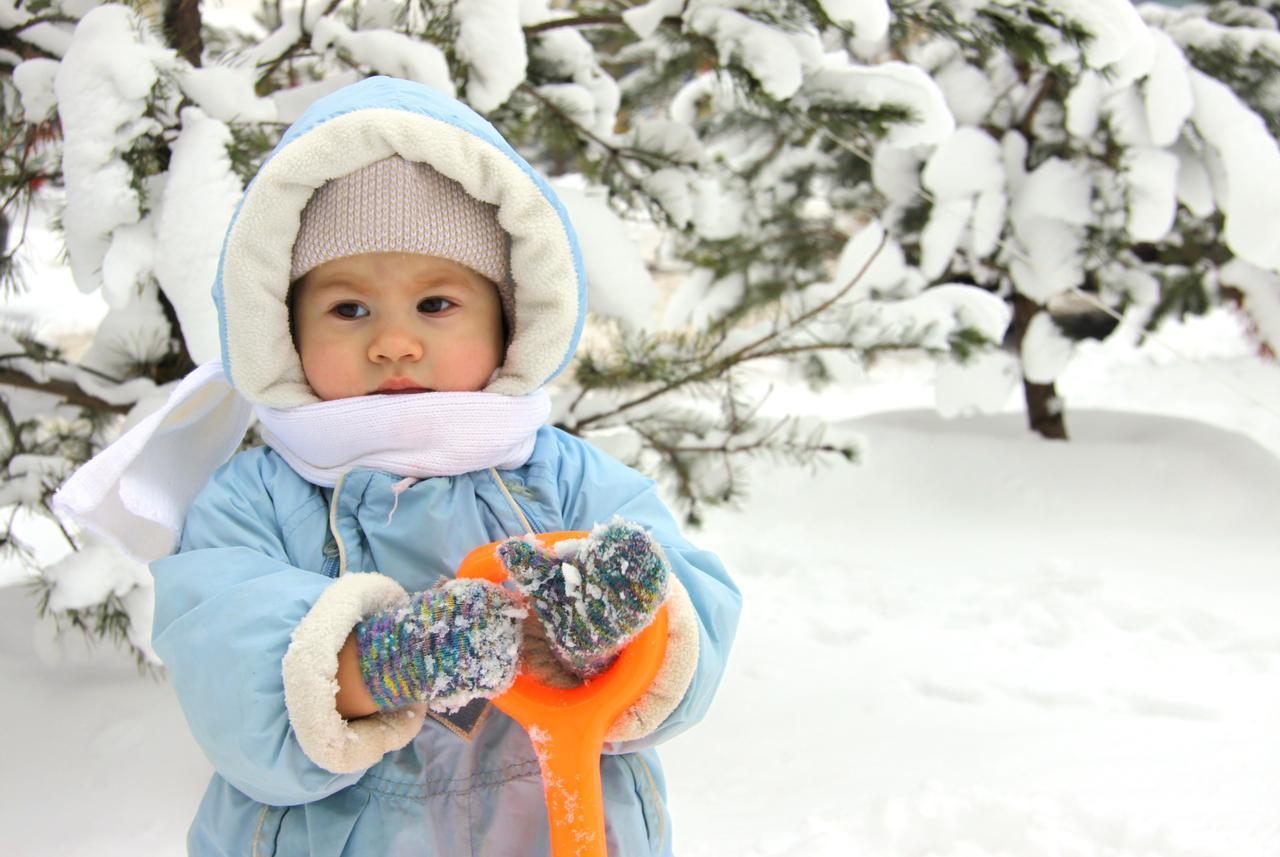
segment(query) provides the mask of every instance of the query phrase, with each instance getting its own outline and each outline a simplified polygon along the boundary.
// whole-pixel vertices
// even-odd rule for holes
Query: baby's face
[[[321,399],[330,400],[374,394],[399,394],[435,391],[476,391],[482,389],[502,360],[504,341],[501,303],[496,287],[481,275],[453,261],[429,255],[401,253],[370,253],[332,260],[313,269],[297,285],[293,303],[295,339],[307,381]]]

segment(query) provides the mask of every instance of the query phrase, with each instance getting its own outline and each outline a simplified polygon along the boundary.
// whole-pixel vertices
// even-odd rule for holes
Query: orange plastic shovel
[[[607,670],[577,687],[565,689],[547,687],[525,672],[518,674],[511,689],[491,701],[526,730],[538,756],[546,796],[551,838],[551,852],[554,857],[607,857],[599,762],[606,733],[614,720],[644,692],[654,679],[666,653],[668,610],[663,604],[650,625],[626,646]],[[474,549],[462,562],[456,574],[460,578],[483,578],[501,584],[508,575],[496,556],[498,541]],[[538,542],[548,548],[561,541],[586,537],[587,532],[558,532],[537,535]]]

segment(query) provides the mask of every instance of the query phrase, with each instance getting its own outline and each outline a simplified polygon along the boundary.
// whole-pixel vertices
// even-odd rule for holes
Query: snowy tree
[[[749,371],[780,362],[819,384],[835,354],[858,359],[885,348],[970,349],[999,340],[1009,320],[1004,304],[980,288],[958,285],[921,292],[875,216],[869,166],[855,151],[936,146],[955,130],[941,90],[921,67],[896,59],[860,62],[854,48],[886,40],[891,18],[884,0],[801,2],[592,2],[549,4],[536,1],[266,3],[254,14],[172,0],[151,19],[129,7],[74,0],[19,4],[0,0],[0,89],[6,288],[40,288],[38,272],[22,262],[28,220],[54,209],[74,281],[85,292],[101,292],[110,309],[87,351],[73,359],[21,330],[7,330],[0,367],[6,455],[0,485],[9,525],[0,536],[11,551],[28,554],[19,526],[32,515],[50,516],[49,494],[72,468],[159,404],[173,381],[219,352],[209,293],[222,235],[242,187],[290,121],[318,96],[372,73],[404,76],[464,99],[488,118],[557,186],[582,234],[593,315],[576,363],[553,391],[556,422],[667,481],[692,521],[705,505],[739,497],[743,456],[773,455],[800,462],[852,458],[855,450],[825,443],[821,427],[763,418]],[[40,605],[74,626],[129,642],[147,661],[147,574],[86,534],[63,530],[74,552],[39,577]]]
[[[1153,6],[1142,7],[1144,19],[1168,34],[1195,68],[1225,85],[1264,122],[1271,138],[1280,137],[1280,3],[1264,0],[1255,3],[1223,2],[1174,11]],[[1241,303],[1266,351],[1273,355],[1280,350],[1280,281],[1275,260],[1238,248],[1229,240],[1203,244],[1198,251],[1218,262],[1202,276],[1188,276],[1162,291],[1162,310],[1204,307],[1219,298]],[[1221,158],[1206,162],[1215,194],[1231,189],[1231,183],[1247,186],[1260,178],[1261,183],[1253,192],[1259,200],[1276,191],[1276,162],[1256,124],[1218,88],[1213,97],[1224,103],[1218,108],[1228,114],[1202,120],[1227,122],[1238,139],[1220,131],[1212,144],[1225,151]],[[1263,222],[1255,223],[1259,251],[1269,239]],[[1245,159],[1255,157],[1257,161],[1250,169]],[[1255,216],[1265,218],[1268,212],[1264,209]],[[1202,90],[1213,85],[1202,81]]]
[[[982,398],[998,407],[1013,384],[1022,381],[1030,427],[1049,438],[1066,438],[1066,427],[1055,381],[1070,360],[1075,340],[1087,336],[1140,335],[1168,314],[1202,310],[1225,292],[1244,295],[1244,305],[1269,343],[1280,337],[1280,248],[1273,236],[1280,210],[1280,159],[1275,140],[1280,83],[1277,23],[1272,3],[1213,3],[1172,10],[1149,3],[1137,9],[1124,0],[1043,0],[1036,2],[921,2],[902,5],[888,39],[861,52],[864,62],[897,56],[928,72],[944,91],[958,127],[946,140],[906,150],[879,142],[871,154],[873,182],[883,200],[882,214],[915,276],[931,288],[956,282],[976,284],[1008,300],[1013,313],[1005,358],[991,354],[940,373],[939,402],[956,411]]]

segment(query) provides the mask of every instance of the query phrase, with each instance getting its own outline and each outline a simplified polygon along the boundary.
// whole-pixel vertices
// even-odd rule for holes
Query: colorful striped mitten
[[[514,595],[496,584],[478,580],[448,580],[356,625],[356,636],[362,677],[380,711],[425,701],[433,710],[454,711],[477,697],[492,697],[506,690],[513,682],[517,666],[521,621],[527,614]]]
[[[587,538],[562,542],[549,551],[529,539],[512,539],[502,543],[496,552],[512,579],[528,599],[545,629],[555,656],[578,675],[588,678],[606,668],[622,647],[649,624],[666,595],[669,565],[660,548],[642,527],[616,517],[606,525],[598,525]]]

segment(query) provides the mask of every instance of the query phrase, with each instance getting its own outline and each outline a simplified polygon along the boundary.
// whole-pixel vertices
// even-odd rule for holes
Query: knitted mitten
[[[434,710],[453,711],[477,697],[492,697],[508,689],[515,677],[522,619],[527,614],[513,595],[499,586],[482,580],[449,580],[407,598],[395,607],[366,619],[355,627],[361,674],[379,710],[389,710],[424,701]]]
[[[606,668],[620,649],[649,624],[666,595],[669,566],[663,553],[643,528],[616,517],[606,525],[598,525],[587,538],[562,542],[550,551],[527,539],[511,539],[498,546],[498,557],[519,589],[526,595],[547,633],[553,653],[579,676],[590,677]]]

